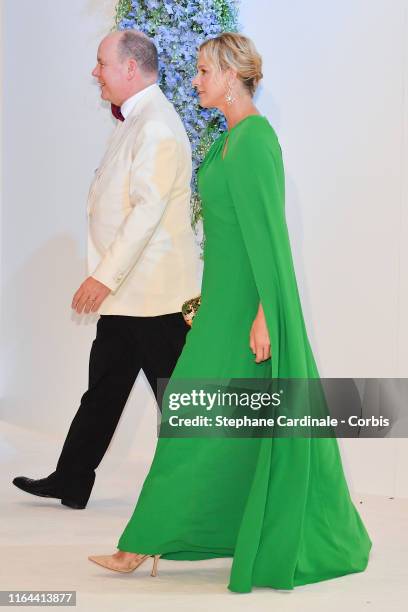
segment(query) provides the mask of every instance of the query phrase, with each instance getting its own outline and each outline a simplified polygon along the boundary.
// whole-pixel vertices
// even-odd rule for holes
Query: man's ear
[[[129,80],[133,79],[138,72],[139,72],[139,68],[136,60],[132,58],[128,58],[128,67],[127,71],[128,77]]]

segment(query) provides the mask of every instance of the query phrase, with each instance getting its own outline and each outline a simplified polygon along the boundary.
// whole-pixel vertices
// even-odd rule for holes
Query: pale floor
[[[61,506],[58,501],[36,498],[21,492],[10,484],[15,475],[41,477],[52,471],[54,459],[59,448],[59,442],[3,423],[0,429],[1,489],[1,513],[0,522],[2,553],[0,568],[0,590],[77,590],[77,610],[105,612],[183,611],[268,611],[359,612],[363,610],[378,612],[406,609],[408,595],[408,499],[391,499],[379,496],[352,495],[374,543],[368,568],[365,572],[298,588],[289,593],[270,589],[256,589],[250,594],[235,594],[227,590],[230,559],[190,562],[160,561],[158,577],[150,578],[150,562],[132,574],[124,575],[107,572],[86,560],[89,554],[108,554],[115,551],[117,539],[130,515],[147,466],[137,461],[122,462],[111,458],[100,468],[93,495],[86,510],[76,511]]]

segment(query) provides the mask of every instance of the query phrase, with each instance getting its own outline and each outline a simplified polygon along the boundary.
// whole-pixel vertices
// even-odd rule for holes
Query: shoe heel
[[[86,505],[86,503],[78,502],[74,500],[73,500],[65,498],[61,499],[61,504],[71,508],[74,509],[85,509]]]
[[[158,561],[161,555],[154,555],[153,557],[154,559],[153,566],[151,574],[152,577],[156,577],[157,575],[157,571]]]

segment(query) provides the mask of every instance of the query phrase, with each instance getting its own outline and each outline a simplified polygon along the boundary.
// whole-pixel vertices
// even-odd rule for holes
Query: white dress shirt
[[[128,115],[129,115],[140,98],[144,96],[145,93],[154,88],[159,86],[155,83],[148,86],[142,90],[138,92],[126,100],[121,106],[121,113],[125,120]]]

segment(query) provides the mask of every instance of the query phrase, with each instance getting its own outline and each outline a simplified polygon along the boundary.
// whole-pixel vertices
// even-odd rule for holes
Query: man
[[[142,33],[130,30],[108,35],[99,45],[97,63],[92,73],[100,85],[102,98],[119,107],[124,120],[117,125],[91,187],[88,200],[88,255],[90,276],[83,282],[73,297],[72,308],[79,313],[99,312],[96,337],[90,350],[89,385],[71,425],[55,470],[46,478],[35,480],[19,476],[12,481],[19,488],[34,495],[61,499],[61,503],[72,508],[85,508],[94,483],[96,469],[105,454],[137,375],[142,368],[154,392],[157,378],[170,376],[183,346],[188,328],[180,311],[183,302],[199,293],[197,273],[199,260],[189,217],[191,166],[190,145],[181,120],[156,83],[158,75],[157,51],[153,42]]]

